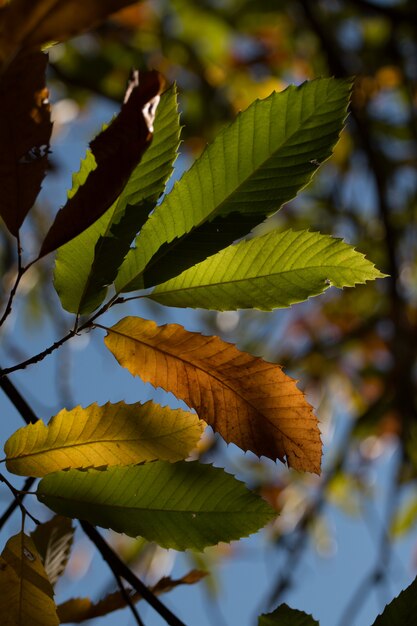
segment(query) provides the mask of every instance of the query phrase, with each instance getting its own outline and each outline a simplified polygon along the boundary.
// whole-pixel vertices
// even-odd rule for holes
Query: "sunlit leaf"
[[[48,578],[53,586],[64,571],[69,558],[74,534],[74,528],[69,518],[56,515],[50,520],[37,526],[31,534],[31,537],[42,560]]]
[[[417,613],[417,578],[415,578],[411,585],[403,591],[389,604],[385,608],[382,614],[378,616],[372,626],[402,626],[414,624]]]
[[[157,287],[150,297],[163,304],[171,306],[228,310],[243,308],[256,308],[268,310],[289,305],[319,294],[332,285],[341,288],[383,276],[362,254],[340,240],[314,232],[289,230],[280,233],[273,231],[263,236],[236,244],[184,272],[179,276]]]
[[[52,128],[48,98],[48,91],[45,85],[45,72],[48,59],[46,54],[40,52],[21,57],[16,57],[4,74],[0,76],[0,198],[0,214],[12,234],[16,236],[27,214],[33,205],[38,194],[47,168],[49,144]]]
[[[112,13],[138,0],[90,0],[86,2],[82,0],[14,0],[0,8],[0,62],[9,56],[13,56],[20,47],[25,49],[39,48],[44,44],[68,39],[92,27]]]
[[[58,626],[59,622],[53,597],[53,589],[48,579],[40,557],[32,540],[22,533],[20,533],[9,539],[0,558],[0,619],[2,626]]]
[[[321,443],[317,420],[303,394],[296,386],[296,382],[283,373],[281,367],[241,351],[217,337],[209,337],[186,331],[182,326],[171,324],[159,327],[154,322],[134,317],[126,317],[111,328],[107,328],[108,334],[104,341],[120,364],[144,380],[173,393],[197,411],[199,417],[208,423],[228,442],[232,442],[242,448],[273,459],[286,460],[289,466],[295,469],[320,473]]]
[[[42,244],[39,256],[43,256],[65,244],[85,230],[105,213],[119,196],[152,139],[152,128],[156,107],[159,101],[159,95],[163,89],[164,79],[157,71],[141,73],[140,82],[138,72],[133,72],[120,113],[90,144],[91,152],[97,166],[90,172],[86,180],[68,200],[64,206],[58,213]]]
[[[290,608],[287,604],[282,604],[271,613],[260,615],[258,622],[258,626],[319,626],[319,622],[313,619],[312,616],[298,610]]]
[[[39,500],[58,513],[88,521],[93,524],[134,536],[141,536],[164,547],[182,550],[190,548],[199,550],[222,541],[231,541],[255,532],[273,518],[274,513],[267,503],[222,469],[193,462],[180,461],[173,464],[161,460],[142,465],[126,467],[113,467],[106,470],[73,470],[50,474],[40,481],[37,492]]]
[[[229,126],[223,130],[157,208],[143,228],[136,241],[136,248],[128,254],[116,282],[118,291],[129,291],[163,282],[178,273],[175,259],[181,259],[180,271],[195,264],[247,233],[240,230],[237,212],[245,214],[251,228],[292,198],[306,185],[319,165],[330,156],[344,122],[350,87],[349,80],[317,79],[296,87],[292,86],[261,101],[256,101]],[[191,233],[191,249],[182,237],[203,225],[217,219],[216,229],[222,230],[222,237],[211,236],[197,242]],[[164,261],[154,256],[163,245],[172,243],[164,252],[172,249],[174,257]],[[147,280],[145,268],[152,273],[152,280]],[[223,225],[221,220],[228,216]]]
[[[102,616],[126,606],[126,600],[119,590],[106,596],[98,602],[94,603],[88,598],[75,598],[67,601],[57,607],[58,614],[61,623],[80,623],[89,619]],[[169,577],[164,577],[155,585],[150,589],[155,596],[170,591],[178,586],[198,583],[207,573],[196,570],[192,570],[185,575],[178,579],[173,579]],[[131,601],[136,602],[142,599],[138,592],[130,592]]]
[[[196,445],[205,425],[195,414],[181,410],[173,410],[168,407],[162,407],[150,401],[143,405],[139,403],[129,405],[122,402],[101,406],[93,404],[86,408],[77,407],[68,412],[65,408],[50,420],[48,427],[40,420],[16,431],[5,444],[6,462],[8,470],[16,474],[40,477],[62,469],[125,465],[158,459],[172,461],[184,459]]]
[[[178,149],[180,128],[177,107],[177,95],[175,85],[162,95],[156,111],[152,143],[143,156],[139,164],[132,173],[126,186],[118,199],[106,213],[85,231],[59,249],[57,253],[54,284],[63,306],[67,311],[84,314],[92,311],[100,305],[106,294],[108,285],[112,283],[131,243],[164,189],[165,184],[171,173]],[[78,176],[74,183],[79,186]]]

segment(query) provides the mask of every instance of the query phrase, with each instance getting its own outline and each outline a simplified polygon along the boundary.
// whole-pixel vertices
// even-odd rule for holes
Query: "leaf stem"
[[[119,557],[112,549],[102,537],[95,527],[85,521],[80,520],[81,527],[89,538],[94,544],[112,571],[117,571],[118,575],[124,578],[165,620],[170,626],[184,626],[186,625],[170,611],[130,569]]]
[[[13,302],[21,279],[28,268],[22,266],[22,262],[21,249],[19,237],[17,237],[17,249],[18,265],[18,269],[15,281],[10,292],[6,307],[2,316],[0,319],[0,327],[2,326],[10,314],[12,310]]]

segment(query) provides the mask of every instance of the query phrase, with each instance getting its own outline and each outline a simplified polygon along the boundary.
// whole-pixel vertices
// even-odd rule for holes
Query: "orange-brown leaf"
[[[96,168],[91,172],[86,180],[58,213],[42,245],[39,257],[43,256],[66,243],[85,230],[104,214],[121,193],[133,170],[137,165],[152,139],[152,125],[157,104],[165,83],[162,75],[155,71],[142,73],[139,80],[139,72],[134,72],[126,93],[125,100],[119,114],[106,129],[102,132],[89,144],[96,163]]]
[[[38,52],[27,56],[17,56],[0,78],[0,143],[1,147],[0,158],[0,213],[11,233],[16,236],[28,212],[34,203],[40,190],[47,166],[47,159],[52,126],[50,119],[50,106],[48,102],[48,92],[45,85],[45,71],[47,63],[47,55]]]
[[[53,0],[14,0],[4,6],[0,6],[0,61],[12,56],[19,48],[28,49],[38,49],[50,42],[63,41],[80,33],[92,27],[112,13],[137,1],[138,0]]]
[[[250,450],[257,454],[287,462],[289,466],[301,471],[320,472],[321,443],[317,420],[303,394],[296,386],[296,382],[283,373],[281,367],[241,351],[217,337],[209,337],[187,331],[181,326],[172,323],[159,328],[154,322],[128,316],[111,328],[107,328],[108,334],[104,341],[121,365],[144,380],[173,393],[197,411],[199,417],[208,423],[229,443],[234,443],[244,450]]]
[[[126,607],[126,601],[120,591],[107,595],[97,603],[93,603],[89,598],[76,598],[67,601],[58,606],[58,614],[61,623],[79,623],[89,619],[106,615],[111,612]],[[173,579],[169,577],[162,578],[151,590],[153,594],[157,595],[168,592],[180,585],[186,584],[189,585],[199,582],[207,573],[197,570],[192,570],[179,579]],[[137,602],[142,599],[141,595],[136,592],[130,596],[133,602]]]

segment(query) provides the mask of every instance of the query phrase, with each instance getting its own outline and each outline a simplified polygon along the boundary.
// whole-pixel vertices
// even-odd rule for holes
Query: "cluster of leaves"
[[[318,295],[330,286],[349,287],[382,276],[364,256],[342,241],[320,233],[275,229],[260,235],[252,230],[297,194],[330,155],[343,126],[350,89],[350,80],[318,79],[256,101],[219,134],[170,192],[163,195],[177,155],[180,131],[175,87],[167,88],[159,72],[133,73],[119,115],[92,141],[63,208],[58,212],[34,259],[22,262],[20,229],[37,196],[47,167],[51,128],[45,81],[46,56],[37,49],[47,41],[64,39],[103,16],[94,2],[71,22],[74,3],[39,2],[22,24],[19,17],[27,2],[15,0],[1,9],[6,39],[3,49],[1,138],[10,149],[1,156],[0,178],[4,189],[0,213],[18,245],[18,273],[2,321],[10,314],[13,298],[24,274],[43,257],[57,249],[54,284],[64,309],[75,315],[74,327],[64,339],[98,327],[107,331],[106,346],[130,373],[173,393],[197,413],[148,404],[91,406],[58,413],[47,426],[39,421],[15,432],[5,444],[6,467],[15,474],[42,478],[37,489],[38,499],[58,514],[154,541],[165,547],[200,550],[209,545],[246,536],[264,526],[276,513],[265,501],[223,470],[188,459],[207,423],[228,442],[301,471],[320,472],[321,445],[317,419],[301,391],[280,367],[241,351],[216,337],[208,337],[173,324],[160,327],[153,322],[130,316],[107,328],[96,320],[108,310],[125,302],[129,291],[168,306],[228,310],[255,308],[269,311]],[[3,552],[5,585],[16,589],[7,599],[16,612],[13,624],[24,623],[29,610],[33,623],[59,623],[46,573],[47,553],[23,533],[11,539]],[[3,376],[45,357],[51,350],[2,371]],[[60,555],[69,553],[68,542],[64,541]],[[52,526],[41,530],[52,536]]]

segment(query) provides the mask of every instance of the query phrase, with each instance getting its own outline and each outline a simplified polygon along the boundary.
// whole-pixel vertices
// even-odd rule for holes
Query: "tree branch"
[[[85,521],[80,520],[81,526],[86,534],[96,547],[112,571],[115,572],[129,583],[165,620],[171,626],[185,626],[185,624],[174,615],[149,589],[130,569],[119,557],[112,549],[102,537],[95,527]]]

